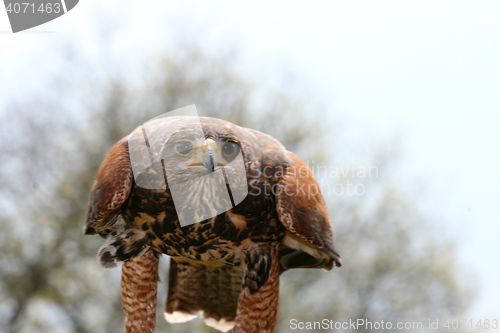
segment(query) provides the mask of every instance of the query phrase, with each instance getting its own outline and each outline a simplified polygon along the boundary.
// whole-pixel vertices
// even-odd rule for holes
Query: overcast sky
[[[158,43],[169,36],[197,33],[197,29],[203,29],[206,45],[234,44],[238,47],[244,63],[281,70],[289,68],[305,81],[310,89],[317,92],[338,117],[346,119],[377,136],[400,135],[403,143],[403,169],[409,180],[418,177],[428,183],[452,229],[459,227],[462,234],[461,256],[464,269],[476,271],[481,294],[470,315],[475,319],[487,319],[499,315],[498,304],[500,297],[500,269],[498,263],[500,229],[500,1],[368,1],[250,2],[246,5],[234,2],[155,2],[154,11],[143,2],[129,3],[127,9],[120,8],[121,1],[82,0],[71,12],[54,21],[32,29],[28,33],[12,35],[5,11],[0,10],[0,61],[0,102],[12,94],[19,94],[27,84],[35,86],[39,75],[57,64],[57,56],[51,48],[60,40],[74,37],[89,56],[99,53],[99,43],[92,40],[95,19],[104,17],[126,32],[127,37],[117,44],[117,53],[131,57],[154,53],[166,47]]]

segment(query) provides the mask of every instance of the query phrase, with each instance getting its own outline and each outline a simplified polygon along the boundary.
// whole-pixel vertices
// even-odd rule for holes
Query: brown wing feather
[[[320,262],[318,267],[331,268],[333,262],[338,268],[342,263],[340,257],[333,244],[333,235],[329,216],[326,204],[323,198],[318,184],[312,171],[301,159],[291,152],[288,152],[291,161],[285,169],[283,175],[278,184],[278,189],[276,194],[277,202],[277,209],[280,220],[292,236],[298,240],[313,245],[313,248],[318,249],[329,257],[326,262]],[[312,267],[315,265],[306,263],[311,257],[306,254],[301,252],[300,256],[294,258],[300,262],[304,262],[304,267]]]
[[[107,234],[106,229],[110,227],[115,223],[119,222],[117,215],[121,206],[127,199],[130,193],[132,182],[132,171],[128,149],[127,136],[114,145],[110,150],[101,165],[99,169],[91,191],[87,218],[84,230],[85,234]]]

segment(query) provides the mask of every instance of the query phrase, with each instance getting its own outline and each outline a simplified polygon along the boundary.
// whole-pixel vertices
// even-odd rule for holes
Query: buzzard
[[[90,235],[98,234],[107,239],[98,253],[99,263],[108,268],[122,264],[122,301],[125,319],[125,332],[154,332],[159,258],[163,253],[171,257],[165,317],[171,323],[185,322],[201,315],[207,324],[225,332],[233,328],[233,332],[274,332],[278,311],[279,277],[282,272],[294,268],[322,268],[329,271],[333,266],[340,267],[342,263],[334,244],[329,215],[317,182],[311,170],[302,160],[271,136],[218,119],[179,116],[152,120],[115,144],[102,162],[92,187],[84,233]]]

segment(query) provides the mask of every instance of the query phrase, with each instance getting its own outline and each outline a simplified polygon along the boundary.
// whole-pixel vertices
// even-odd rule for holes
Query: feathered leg
[[[122,271],[121,289],[122,293],[122,302],[124,313],[125,329],[125,333],[154,333],[156,305],[158,274],[158,267],[159,259],[152,250],[149,250],[141,256],[132,258],[123,264]]]
[[[277,250],[269,245],[255,245],[244,251],[245,257],[243,267],[243,286],[238,300],[237,313],[233,333],[270,333],[274,332],[277,320],[279,293],[279,262]]]

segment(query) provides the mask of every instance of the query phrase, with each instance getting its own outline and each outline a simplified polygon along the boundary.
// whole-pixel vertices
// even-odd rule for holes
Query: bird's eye
[[[235,142],[231,141],[227,141],[223,144],[222,148],[222,152],[225,156],[229,157],[233,156],[238,152],[239,148],[239,147]]]
[[[176,143],[175,148],[176,152],[180,154],[181,155],[187,155],[192,152],[194,148],[192,143],[189,141],[180,141]]]

